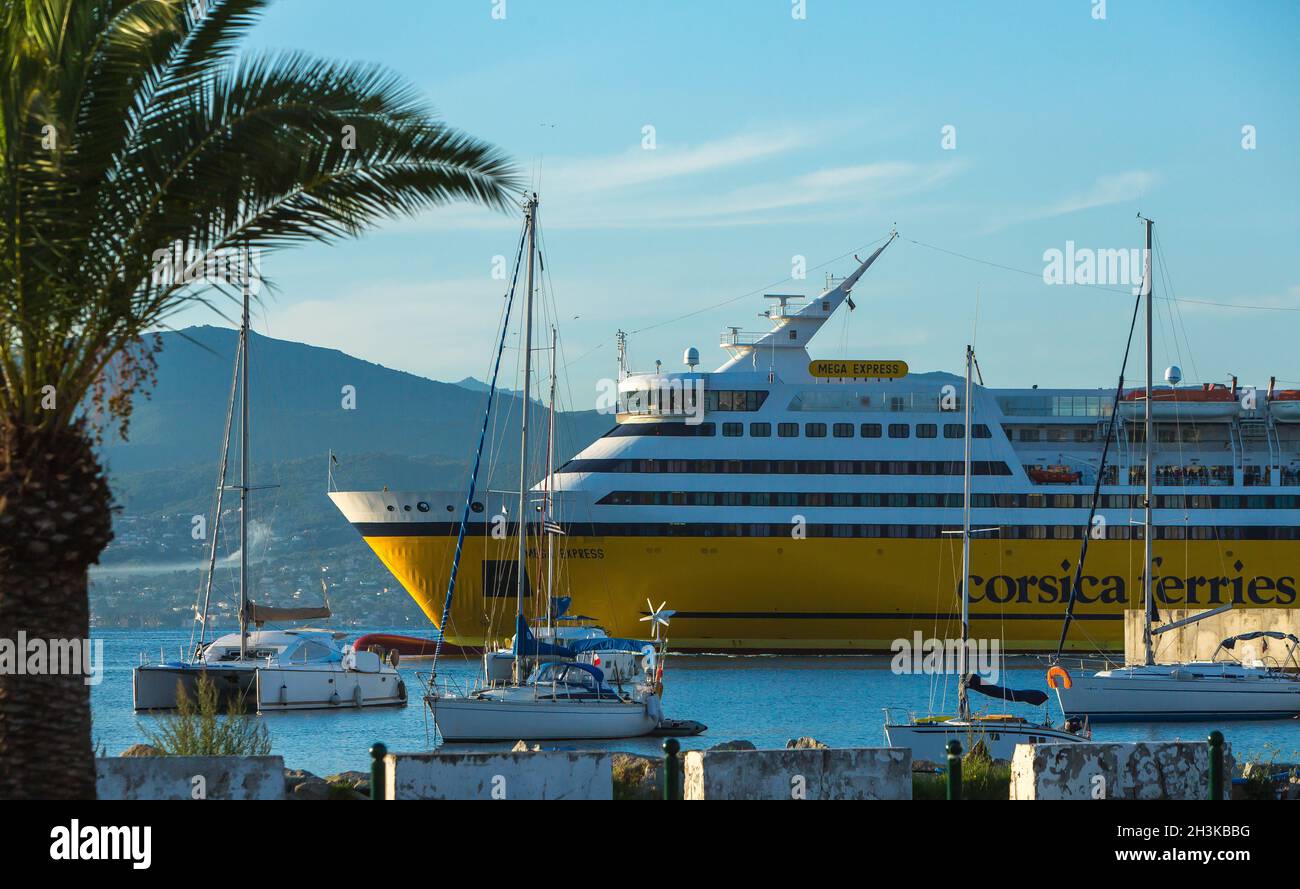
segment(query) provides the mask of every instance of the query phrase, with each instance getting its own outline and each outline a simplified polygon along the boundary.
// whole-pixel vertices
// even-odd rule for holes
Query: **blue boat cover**
[[[641,652],[651,644],[641,640],[605,637],[571,640],[566,645],[575,652],[604,651],[630,651]]]
[[[1300,645],[1300,639],[1294,635],[1278,631],[1253,631],[1224,639],[1220,644],[1220,647],[1231,650],[1237,641],[1246,641],[1264,637],[1290,641]]]
[[[527,623],[522,615],[518,615],[516,621],[516,629],[513,652],[517,655],[532,656],[541,656],[550,655],[571,658],[575,656],[573,650],[567,647],[539,641],[528,628]]]
[[[992,697],[1015,703],[1025,703],[1036,706],[1042,706],[1048,699],[1047,694],[1039,690],[1017,690],[1004,688],[996,685],[986,683],[977,675],[972,674],[967,681],[967,687],[971,690]]]

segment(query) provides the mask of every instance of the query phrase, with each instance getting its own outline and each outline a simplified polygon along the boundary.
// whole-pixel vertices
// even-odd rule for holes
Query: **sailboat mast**
[[[1154,664],[1151,618],[1153,604],[1152,573],[1153,558],[1152,545],[1153,426],[1152,419],[1153,343],[1153,264],[1152,241],[1153,221],[1141,216],[1145,230],[1143,286],[1145,299],[1146,377],[1144,427],[1145,448],[1143,536],[1144,540],[1144,614],[1143,618],[1144,662],[1148,666]]]
[[[240,659],[244,659],[247,653],[248,596],[247,581],[247,510],[249,458],[249,373],[248,350],[250,284],[249,278],[250,270],[249,257],[245,256],[242,284],[242,310],[240,334],[241,419],[239,539],[240,553],[240,599],[239,616],[240,638]]]
[[[209,613],[216,561],[229,459],[230,438],[240,371],[242,367],[243,340],[242,333],[237,345],[237,355],[232,374],[232,379],[224,428],[222,452],[218,479],[215,511],[211,531],[212,535],[203,600],[203,605],[199,623],[199,638],[197,646],[193,650],[196,657],[198,652],[202,650],[206,642],[206,625]]]
[[[973,353],[971,346],[967,344],[966,355],[964,405],[965,411],[964,430],[962,555],[961,582],[961,673],[958,689],[959,719],[969,719],[969,704],[967,694],[967,648],[969,636],[969,591],[971,522],[970,517],[972,473],[972,375]]]
[[[551,330],[550,380],[546,479],[545,488],[546,493],[543,530],[547,540],[547,552],[546,609],[548,629],[552,629],[551,624],[554,593],[555,534],[548,529],[554,525],[552,484],[554,468],[555,400],[557,373],[557,329],[553,326]]]
[[[516,596],[517,600],[515,657],[515,677],[518,682],[524,681],[522,630],[524,626],[524,605],[527,564],[526,560],[527,552],[526,530],[527,526],[527,483],[529,428],[528,420],[531,395],[530,391],[532,327],[537,200],[535,193],[527,202],[528,235],[524,316],[523,373],[521,419],[520,470],[520,488],[518,502],[518,543]]]

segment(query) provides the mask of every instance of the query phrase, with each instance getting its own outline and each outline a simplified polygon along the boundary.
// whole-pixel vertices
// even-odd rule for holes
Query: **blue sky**
[[[826,270],[848,273],[851,256],[785,284],[797,255],[813,268],[874,242],[896,223],[901,236],[857,287],[857,312],[829,323],[811,349],[816,357],[903,358],[916,370],[959,370],[978,305],[977,349],[989,385],[1098,386],[1112,384],[1132,303],[1126,294],[1043,281],[920,247],[914,241],[1040,274],[1046,249],[1139,247],[1138,210],[1156,219],[1159,242],[1178,303],[1160,303],[1157,362],[1182,364],[1187,382],[1300,380],[1300,275],[1295,262],[1300,236],[1300,6],[1279,2],[1107,2],[1100,21],[1093,0],[987,3],[806,1],[806,19],[795,19],[790,0],[739,2],[606,2],[507,0],[505,20],[492,18],[493,0],[281,0],[256,31],[255,48],[298,48],[328,57],[382,62],[416,82],[448,123],[501,146],[540,186],[542,228],[573,408],[593,406],[597,379],[613,375],[615,330],[629,330],[632,365],[677,367],[684,346],[698,346],[707,367],[723,363],[716,337],[725,324],[761,329],[762,291],[815,293]],[[486,375],[504,287],[490,276],[493,256],[513,251],[518,220],[470,208],[453,207],[389,224],[358,242],[277,254],[265,266],[281,290],[263,309],[257,328],[273,336],[333,347],[388,366],[446,380]],[[1242,148],[1244,126],[1255,127],[1256,148]],[[641,147],[645,126],[654,126],[655,149]],[[955,149],[941,144],[948,125],[955,127]],[[756,290],[754,296],[676,320]]]

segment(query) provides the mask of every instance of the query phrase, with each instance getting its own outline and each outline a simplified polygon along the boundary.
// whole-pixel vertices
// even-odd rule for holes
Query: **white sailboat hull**
[[[504,700],[476,697],[430,697],[426,699],[443,740],[451,742],[472,741],[615,739],[645,736],[656,729],[660,721],[646,701],[627,703],[614,700],[565,702],[541,698],[526,700]]]
[[[1017,723],[1002,725],[953,720],[940,722],[885,724],[886,741],[890,747],[912,749],[913,760],[926,760],[942,766],[947,762],[947,743],[952,740],[959,741],[965,754],[977,743],[983,741],[991,756],[998,760],[1010,760],[1018,744],[1079,743],[1088,739],[1083,736],[1046,726]]]
[[[259,713],[296,710],[314,710],[353,707],[405,706],[406,690],[403,682],[395,672],[369,673],[352,670],[291,668],[257,670],[257,701]]]
[[[1061,708],[1069,716],[1086,718],[1092,722],[1149,722],[1287,718],[1300,715],[1300,679],[1262,669],[1216,664],[1190,664],[1177,666],[1127,667],[1074,678],[1070,688],[1057,687],[1056,691]]]

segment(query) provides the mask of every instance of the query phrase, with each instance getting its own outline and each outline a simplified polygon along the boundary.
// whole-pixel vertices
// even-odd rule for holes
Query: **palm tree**
[[[160,255],[211,256],[235,249],[269,250],[356,235],[383,219],[462,199],[504,209],[517,185],[512,170],[497,149],[440,124],[410,85],[380,67],[329,62],[296,53],[249,55],[238,44],[270,0],[0,0],[0,418],[0,797],[94,797],[88,686],[80,675],[13,675],[2,668],[5,640],[79,640],[88,637],[87,571],[110,540],[112,497],[94,447],[106,428],[125,436],[133,396],[151,383],[160,325],[179,307],[196,300],[210,303],[221,290],[198,290],[182,275],[157,274]]]

